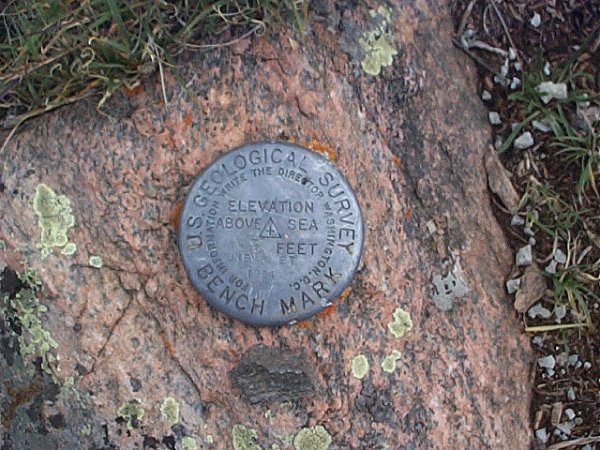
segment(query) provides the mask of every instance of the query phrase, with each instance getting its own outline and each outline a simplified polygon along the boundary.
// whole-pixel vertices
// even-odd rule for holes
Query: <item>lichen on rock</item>
[[[0,279],[6,276],[11,276],[18,280],[18,290],[12,295],[4,295],[0,300],[1,312],[3,317],[13,322],[20,324],[20,333],[16,333],[21,356],[26,357],[40,358],[42,370],[54,378],[55,374],[59,370],[57,357],[52,351],[59,346],[50,333],[43,325],[44,316],[48,309],[44,304],[40,303],[38,296],[41,286],[41,280],[36,270],[32,268],[28,268],[21,273],[16,274],[7,267],[0,275]]]
[[[171,397],[164,398],[164,400],[160,408],[162,418],[165,419],[169,426],[176,424],[179,420],[179,404],[175,399]]]
[[[260,446],[256,443],[256,439],[258,435],[256,430],[244,426],[240,424],[235,424],[232,430],[232,442],[234,450],[262,450]]]
[[[396,362],[401,356],[401,352],[395,349],[394,349],[390,355],[386,356],[383,360],[381,364],[382,370],[387,373],[393,373],[396,369]]]
[[[407,332],[411,330],[413,326],[413,322],[409,313],[400,307],[397,307],[393,314],[393,319],[388,325],[388,329],[392,335],[396,338],[400,338],[404,336]]]
[[[41,250],[42,258],[46,258],[51,252],[54,247],[66,247],[69,243],[67,233],[69,229],[75,225],[75,219],[72,213],[71,202],[65,195],[57,195],[51,188],[41,182],[36,188],[33,203],[33,208],[38,218],[38,225],[41,229],[41,240],[39,246]],[[71,245],[68,250],[74,249]]]
[[[145,413],[140,399],[133,399],[123,403],[117,410],[117,417],[124,419],[127,423],[127,428],[130,430],[138,427],[140,422],[144,416]]]
[[[317,426],[303,428],[297,433],[294,439],[294,446],[295,450],[327,450],[332,440],[330,435],[322,425],[315,425]]]
[[[352,359],[351,366],[352,374],[355,378],[360,379],[364,378],[367,374],[369,370],[369,362],[365,355],[359,354]]]
[[[182,438],[181,445],[181,449],[184,450],[197,450],[197,445],[195,439],[189,436],[186,436]]]
[[[369,74],[375,76],[379,75],[383,67],[391,66],[394,57],[398,54],[397,50],[393,47],[392,35],[388,26],[391,19],[391,10],[381,5],[376,11],[371,9],[370,14],[379,24],[375,29],[365,32],[359,39],[359,44],[365,54],[361,61],[361,65],[364,71]]]
[[[93,255],[89,257],[89,264],[91,267],[98,268],[102,268],[103,264],[103,261],[101,257]]]

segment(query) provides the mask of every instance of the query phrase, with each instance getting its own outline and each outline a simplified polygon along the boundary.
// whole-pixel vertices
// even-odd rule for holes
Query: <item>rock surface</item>
[[[483,161],[491,139],[485,111],[475,92],[475,69],[452,45],[448,4],[439,2],[393,3],[386,34],[398,54],[383,56],[380,75],[368,75],[360,68],[366,52],[384,51],[359,45],[362,36],[384,26],[363,7],[338,4],[315,12],[304,40],[281,28],[266,36],[244,39],[233,46],[183,58],[180,73],[190,88],[185,92],[167,76],[168,111],[163,103],[159,81],[153,78],[140,96],[111,99],[108,111],[113,118],[100,117],[91,104],[80,104],[43,117],[13,139],[1,159],[0,226],[0,263],[18,271],[35,267],[41,279],[36,316],[56,347],[41,346],[49,366],[41,370],[38,355],[18,352],[9,337],[30,332],[2,319],[0,367],[2,407],[12,413],[2,423],[0,446],[7,450],[26,448],[106,449],[161,448],[234,448],[291,448],[309,436],[332,449],[423,448],[528,448],[529,366],[531,355],[502,283],[511,265],[511,253],[492,214]],[[278,329],[248,327],[213,311],[191,287],[179,258],[173,219],[191,181],[217,155],[244,142],[278,138],[334,149],[338,166],[355,188],[365,219],[365,247],[362,265],[348,297],[326,316]],[[291,401],[248,404],[228,375],[256,344],[291,349],[316,374],[314,395]],[[69,249],[55,247],[44,260],[39,248],[40,232],[32,201],[41,182],[68,201],[76,223],[68,231]],[[414,327],[398,339],[387,330],[398,307],[409,313]],[[352,377],[351,362],[358,354],[366,355],[371,367],[362,380]],[[390,354],[398,355],[395,372],[384,372],[380,364]],[[20,312],[14,302],[4,303],[2,315]],[[454,280],[462,288],[432,284],[434,280]],[[434,298],[452,305],[452,309],[437,308]],[[424,224],[435,223],[435,234]]]

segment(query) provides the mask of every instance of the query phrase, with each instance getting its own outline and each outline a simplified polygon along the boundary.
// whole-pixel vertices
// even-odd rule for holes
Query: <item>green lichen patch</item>
[[[364,33],[359,39],[359,44],[364,53],[364,57],[361,61],[361,65],[364,71],[369,74],[375,76],[379,75],[383,67],[387,67],[391,65],[393,61],[393,57],[399,54],[394,47],[392,34],[389,29],[389,23],[391,19],[391,10],[381,5],[376,11],[371,9],[370,14],[377,22],[377,27]]]
[[[76,248],[76,244],[70,242],[66,244],[61,251],[61,254],[64,255],[69,256],[73,255],[76,251],[77,247]]]
[[[117,410],[117,417],[122,419],[127,422],[127,428],[130,430],[138,427],[140,422],[143,418],[145,413],[140,399],[133,399],[123,403]]]
[[[406,311],[399,307],[393,312],[393,319],[388,325],[388,329],[395,338],[399,338],[403,337],[406,333],[412,329],[413,323],[410,314]]]
[[[103,265],[103,261],[101,257],[92,255],[92,256],[89,257],[89,265],[92,267],[97,268],[101,268]]]
[[[302,428],[296,435],[293,442],[295,450],[324,450],[328,449],[331,443],[331,437],[325,428],[320,425],[316,425],[318,426]]]
[[[396,361],[401,357],[401,353],[397,350],[393,350],[392,353],[384,358],[381,364],[382,370],[387,373],[393,373],[396,369]]]
[[[256,443],[256,439],[258,435],[256,430],[246,427],[240,424],[235,424],[232,430],[232,441],[234,450],[262,450],[260,446]]]
[[[39,301],[38,296],[41,289],[41,279],[36,271],[31,268],[17,274],[6,267],[0,275],[12,273],[12,277],[18,281],[15,285],[16,291],[10,295],[6,294],[0,298],[0,316],[3,316],[7,323],[19,324],[18,329],[13,327],[8,330],[13,334],[10,338],[18,343],[19,352],[23,358],[39,359],[41,363],[41,369],[50,375],[56,381],[55,374],[59,371],[58,360],[54,352],[58,345],[50,333],[44,326],[44,321],[47,307]]]
[[[5,241],[1,239],[0,240],[0,251],[2,251],[6,250],[7,247]]]
[[[189,436],[186,436],[182,438],[181,445],[181,450],[197,450],[197,445],[195,439]]]
[[[169,426],[176,424],[179,420],[179,404],[175,399],[171,397],[164,398],[164,400],[160,408],[162,418],[166,420]]]
[[[353,358],[351,364],[351,368],[352,374],[355,378],[360,379],[364,378],[367,374],[369,370],[369,362],[366,356],[359,354]]]
[[[49,187],[41,182],[36,188],[33,203],[33,208],[38,218],[38,225],[41,230],[41,240],[39,246],[41,250],[42,258],[46,258],[51,252],[54,247],[64,247],[69,243],[67,234],[69,229],[75,225],[75,219],[73,215],[70,201],[65,195],[58,195]]]

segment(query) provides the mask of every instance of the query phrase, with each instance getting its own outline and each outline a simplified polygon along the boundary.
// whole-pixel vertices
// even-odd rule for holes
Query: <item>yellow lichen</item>
[[[380,6],[377,11],[371,9],[370,14],[379,23],[375,29],[365,32],[359,39],[359,44],[365,54],[361,61],[361,65],[364,71],[369,74],[375,76],[379,75],[383,67],[391,66],[394,58],[398,53],[394,47],[392,34],[389,30],[388,26],[391,19],[391,11],[384,6]]]
[[[331,437],[325,428],[320,425],[316,425],[318,426],[302,428],[296,435],[293,442],[295,450],[327,450],[331,443]]]
[[[51,252],[53,247],[64,247],[69,244],[67,233],[69,229],[74,226],[75,220],[72,212],[70,200],[65,195],[58,195],[49,187],[42,183],[37,186],[33,201],[33,208],[38,218],[38,225],[41,229],[41,240],[39,245],[41,252],[42,258],[46,258]]]
[[[410,314],[406,311],[399,307],[393,312],[393,319],[388,325],[388,329],[395,338],[399,338],[403,336],[412,329],[413,323]]]
[[[89,265],[92,267],[97,268],[101,268],[103,265],[103,261],[101,257],[92,255],[92,256],[89,257]]]
[[[127,428],[130,430],[138,426],[139,421],[141,421],[144,416],[144,410],[141,403],[141,399],[132,399],[132,400],[125,402],[118,408],[117,413],[117,417],[121,418],[127,421]]]
[[[260,446],[256,443],[256,439],[258,435],[256,430],[246,427],[240,424],[235,424],[232,430],[232,441],[234,450],[262,450]]]
[[[365,355],[359,354],[352,359],[351,366],[352,374],[355,378],[360,379],[364,378],[367,374],[369,370],[369,362]]]
[[[166,420],[169,426],[176,424],[179,420],[179,404],[175,399],[171,397],[164,398],[164,400],[160,408],[161,413],[162,417]]]
[[[189,436],[186,436],[182,438],[181,445],[181,450],[197,450],[197,445],[195,439]]]
[[[397,350],[393,350],[392,353],[384,358],[381,364],[382,370],[387,373],[393,373],[396,369],[396,361],[401,357],[401,353]]]

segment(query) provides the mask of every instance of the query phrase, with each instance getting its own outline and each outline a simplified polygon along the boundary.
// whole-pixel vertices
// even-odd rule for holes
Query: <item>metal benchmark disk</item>
[[[349,184],[332,163],[320,154],[290,143],[276,142],[261,142],[242,146],[223,155],[202,171],[191,186],[182,209],[179,225],[179,247],[185,268],[194,286],[212,306],[230,316],[252,325],[277,326],[308,318],[328,306],[339,297],[350,282],[358,266],[363,246],[363,221],[357,200]]]

